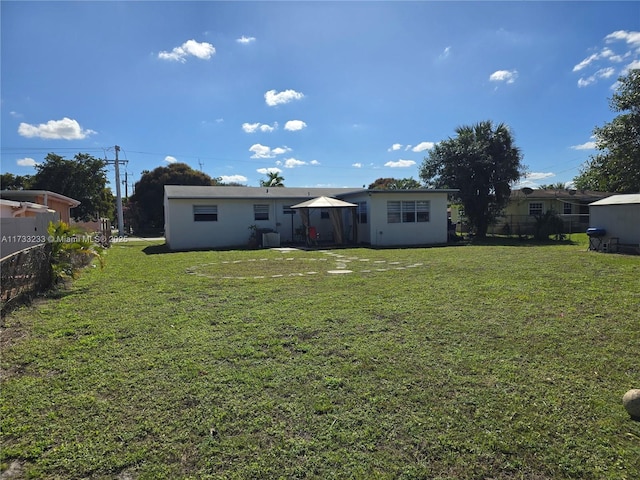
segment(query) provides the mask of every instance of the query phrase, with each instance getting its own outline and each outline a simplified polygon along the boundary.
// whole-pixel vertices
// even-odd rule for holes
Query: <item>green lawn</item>
[[[282,252],[272,250],[165,253],[157,244],[135,242],[116,244],[107,252],[105,269],[90,268],[61,295],[18,310],[5,318],[2,334],[2,470],[11,467],[17,478],[93,479],[250,479],[299,478],[334,479],[640,479],[640,423],[631,420],[620,403],[624,392],[640,386],[640,257],[588,253],[583,238],[580,244],[462,246],[424,249],[357,249]],[[329,275],[328,270],[349,270],[353,273]]]

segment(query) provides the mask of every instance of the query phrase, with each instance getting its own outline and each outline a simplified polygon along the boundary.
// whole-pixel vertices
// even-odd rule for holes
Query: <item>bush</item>
[[[550,210],[542,215],[537,215],[535,218],[534,233],[534,238],[537,240],[548,240],[550,235],[557,235],[561,234],[564,226],[562,219],[556,214]]]
[[[99,260],[101,267],[104,266],[104,259],[102,255],[103,248],[94,242],[92,237],[84,232],[79,227],[72,227],[64,222],[59,222],[55,223],[51,222],[48,228],[48,239],[51,246],[51,266],[55,282],[68,278],[74,278],[80,269],[90,264],[92,260],[96,258]]]

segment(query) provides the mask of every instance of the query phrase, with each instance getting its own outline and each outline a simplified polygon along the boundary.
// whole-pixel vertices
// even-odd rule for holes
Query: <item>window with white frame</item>
[[[194,222],[201,222],[218,221],[218,212],[217,205],[193,205],[193,214]]]
[[[401,201],[387,201],[387,223],[401,223]]]
[[[254,220],[258,221],[263,220],[269,220],[269,205],[267,204],[255,204],[253,205],[254,211]]]
[[[356,211],[357,223],[362,224],[367,224],[368,222],[367,202],[357,202],[357,207]]]
[[[405,223],[428,222],[430,221],[430,201],[387,201],[387,219],[388,223]]]
[[[572,204],[568,202],[564,202],[563,209],[563,214],[568,215],[572,214]]]
[[[532,216],[538,216],[543,214],[543,206],[542,202],[530,202],[529,205],[529,215]]]

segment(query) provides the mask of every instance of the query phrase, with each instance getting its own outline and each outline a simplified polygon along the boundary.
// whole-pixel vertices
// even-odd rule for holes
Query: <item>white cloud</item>
[[[253,144],[248,150],[254,153],[250,158],[258,159],[262,159],[273,158],[278,155],[291,151],[291,149],[287,147],[278,147],[271,149],[270,147],[259,144]]]
[[[320,162],[316,160],[313,160],[309,162],[311,165],[320,165]]]
[[[247,182],[248,178],[242,175],[222,175],[221,177],[220,175],[220,180],[224,183],[243,183]]]
[[[358,168],[362,168],[363,164],[358,162],[353,164],[352,163],[352,167]]]
[[[307,127],[307,125],[304,121],[298,120],[291,120],[286,122],[284,129],[290,131],[298,131],[303,129]]]
[[[588,77],[584,78],[580,78],[578,81],[578,87],[585,87],[594,83],[599,79],[605,78],[609,78],[615,74],[615,69],[612,67],[606,67],[608,68],[603,68],[599,70],[592,75]]]
[[[33,159],[28,157],[24,157],[26,158],[18,159],[17,162],[16,162],[18,166],[22,166],[33,167],[37,165],[37,162]]]
[[[594,61],[600,58],[601,57],[597,54],[592,54],[573,67],[573,72],[576,72],[582,70]]]
[[[513,84],[518,77],[518,73],[517,70],[498,70],[491,74],[489,78],[490,81],[499,82],[504,82],[508,84]]]
[[[173,48],[172,52],[162,51],[158,54],[158,58],[164,60],[183,62],[184,64],[189,56],[193,56],[200,59],[207,60],[211,58],[216,53],[216,49],[212,44],[205,42],[198,42],[192,39],[182,44],[181,46]]]
[[[176,163],[177,161],[177,159],[175,157],[171,156],[166,156],[164,159],[164,161],[170,164]]]
[[[294,168],[299,166],[306,165],[306,162],[294,158],[290,158],[285,160],[283,164],[285,168]]]
[[[397,161],[390,161],[384,164],[384,166],[392,168],[405,168],[410,167],[416,164],[416,162],[412,160],[405,160],[401,159]]]
[[[254,124],[247,123],[243,123],[242,126],[243,131],[247,133],[254,133],[260,125],[260,123],[252,123]]]
[[[554,177],[556,173],[548,172],[531,172],[523,176],[523,179],[529,180],[529,181],[545,179],[546,178]]]
[[[244,44],[248,44],[253,42],[257,39],[254,37],[247,37],[243,35],[243,36],[235,40],[239,43]]]
[[[569,148],[576,150],[592,150],[596,148],[596,142],[594,141],[590,141],[582,144],[572,146]]]
[[[630,69],[640,67],[640,32],[619,30],[611,33],[604,37],[604,42],[609,45],[618,42],[624,42],[629,50],[623,53],[618,53],[608,47],[603,47],[598,51],[590,55],[573,67],[573,72],[581,71],[589,67],[595,69],[595,73],[585,75],[578,80],[578,87],[585,87],[593,84],[602,79],[607,79],[615,75],[626,75]],[[628,60],[631,62],[618,72],[611,66],[606,66],[606,63],[613,64],[618,64]]]
[[[268,106],[276,106],[276,105],[288,103],[294,100],[301,100],[304,96],[303,94],[294,90],[289,89],[278,93],[274,90],[267,91],[264,95],[265,101]]]
[[[276,167],[270,167],[266,168],[261,168],[256,170],[257,172],[261,174],[266,175],[270,173],[282,173],[282,170]]]
[[[396,151],[401,149],[402,148],[402,144],[396,143],[392,145],[387,151],[391,152],[392,151]]]
[[[443,60],[444,59],[448,58],[451,52],[451,46],[447,46],[439,56],[439,59]]]
[[[433,148],[435,144],[434,142],[422,142],[420,143],[414,147],[412,149],[413,152],[420,152]]]
[[[257,130],[260,130],[262,132],[273,132],[278,126],[277,122],[273,122],[275,123],[272,125],[257,123],[250,124],[248,123],[242,123],[242,129],[247,133],[253,133]]]
[[[276,147],[276,148],[272,150],[272,151],[274,155],[278,155],[291,151],[291,149],[287,147]]]
[[[629,70],[638,69],[640,69],[640,60],[634,60],[624,68],[623,73],[625,75],[627,74]]]
[[[92,130],[83,130],[77,121],[66,117],[61,120],[52,120],[44,124],[40,124],[37,126],[25,123],[19,123],[18,133],[22,136],[30,138],[35,137],[46,139],[55,139],[76,140],[83,139],[92,134],[98,133]]]
[[[611,33],[605,37],[605,42],[610,43],[619,40],[625,41],[629,45],[633,47],[640,48],[640,32],[634,31],[628,31],[620,30]]]

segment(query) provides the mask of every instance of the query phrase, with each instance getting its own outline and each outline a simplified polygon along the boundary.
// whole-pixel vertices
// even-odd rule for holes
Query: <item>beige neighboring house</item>
[[[47,231],[49,223],[57,221],[59,217],[58,213],[44,205],[37,204],[32,202],[19,202],[11,200],[0,199],[0,259],[20,250],[45,242],[48,235]]]
[[[45,243],[48,236],[48,226],[50,222],[64,221],[68,223],[71,216],[69,211],[81,202],[53,192],[33,190],[1,190],[0,195],[0,258],[3,258],[22,249]]]
[[[59,220],[69,224],[71,220],[71,209],[79,206],[81,202],[54,192],[42,190],[0,190],[0,198],[23,202],[30,202],[46,206],[50,209],[59,213]]]
[[[589,225],[589,204],[612,195],[612,193],[591,191],[532,189],[523,188],[511,192],[509,202],[502,215],[495,224],[490,227],[488,233],[493,234],[533,235],[536,217],[551,211],[558,215],[564,222],[564,233],[585,233]],[[464,223],[464,212],[460,207],[452,206],[451,211],[451,220],[455,223]]]

